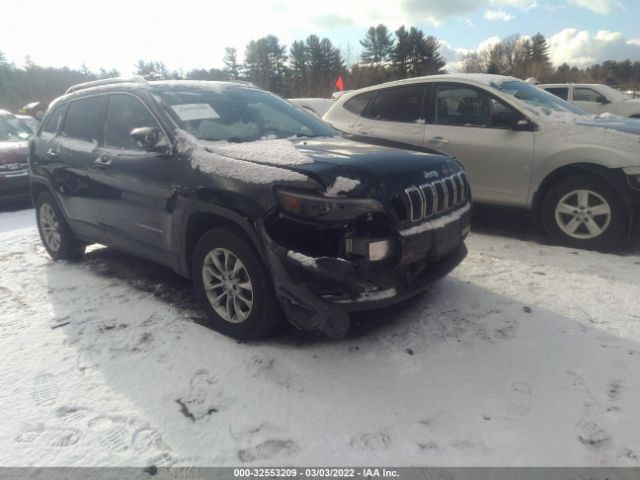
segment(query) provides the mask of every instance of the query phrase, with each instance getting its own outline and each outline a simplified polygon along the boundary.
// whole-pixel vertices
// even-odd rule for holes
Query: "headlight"
[[[633,167],[627,167],[622,169],[625,174],[628,175],[640,175],[640,166],[635,166]]]
[[[294,215],[314,219],[328,221],[340,221],[351,220],[365,214],[371,213],[382,212],[383,208],[379,202],[373,199],[358,199],[325,197],[311,192],[303,192],[284,189],[276,189],[276,195],[279,203],[286,212]]]

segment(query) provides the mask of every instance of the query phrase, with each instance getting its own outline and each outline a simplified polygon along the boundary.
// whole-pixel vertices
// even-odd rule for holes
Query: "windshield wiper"
[[[312,134],[296,133],[295,136],[299,138],[314,138],[327,136],[329,135],[323,134]]]

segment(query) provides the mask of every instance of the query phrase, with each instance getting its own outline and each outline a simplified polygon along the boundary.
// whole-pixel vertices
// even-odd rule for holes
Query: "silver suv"
[[[533,212],[551,237],[560,243],[579,248],[598,249],[610,247],[629,238],[632,224],[640,203],[640,120],[618,118],[597,118],[534,86],[512,77],[468,74],[452,74],[415,78],[388,83],[351,92],[340,97],[323,118],[337,129],[372,142],[403,144],[412,148],[431,148],[458,157],[467,171],[475,203],[523,208]]]

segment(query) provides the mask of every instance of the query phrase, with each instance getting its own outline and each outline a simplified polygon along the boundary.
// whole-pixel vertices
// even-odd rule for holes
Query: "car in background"
[[[515,78],[495,75],[450,74],[415,78],[387,83],[351,92],[339,98],[323,119],[334,127],[355,137],[373,142],[413,148],[432,148],[454,156],[463,164],[468,175],[475,203],[519,208],[532,212],[555,241],[577,248],[598,249],[608,248],[629,238],[632,226],[640,206],[640,162],[639,149],[640,122],[629,119],[594,117],[542,89]]]
[[[9,112],[0,109],[0,203],[5,203],[19,199],[28,198],[29,192],[27,157],[27,141],[31,134],[21,122]]]
[[[288,99],[289,102],[297,106],[319,118],[321,118],[329,109],[333,104],[334,100],[330,99],[320,98],[294,98],[292,99]]]
[[[640,99],[636,98],[606,85],[598,84],[538,84],[536,86],[578,107],[587,112],[598,115],[605,113],[613,114],[624,117],[640,118]]]
[[[31,133],[34,134],[36,133],[40,125],[40,121],[37,119],[29,115],[15,114],[16,118],[25,126],[26,126]]]

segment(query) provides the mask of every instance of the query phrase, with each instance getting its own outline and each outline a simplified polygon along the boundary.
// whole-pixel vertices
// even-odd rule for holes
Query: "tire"
[[[212,328],[224,334],[237,339],[248,340],[266,337],[280,325],[283,315],[275,295],[273,285],[269,273],[254,248],[240,235],[230,228],[218,228],[209,231],[201,237],[196,246],[192,262],[192,277],[197,294],[205,309]],[[217,288],[210,287],[218,284]]]
[[[35,204],[37,225],[43,245],[53,260],[62,260],[77,261],[81,259],[85,251],[86,246],[75,237],[66,221],[64,216],[52,196],[48,192],[44,192],[37,196]]]
[[[549,236],[558,243],[575,248],[599,250],[605,250],[615,246],[625,240],[630,224],[628,213],[620,194],[606,181],[594,175],[586,174],[572,176],[559,181],[548,191],[542,203],[541,218],[544,227]]]

